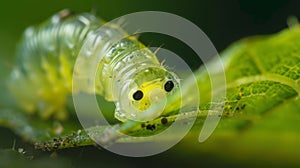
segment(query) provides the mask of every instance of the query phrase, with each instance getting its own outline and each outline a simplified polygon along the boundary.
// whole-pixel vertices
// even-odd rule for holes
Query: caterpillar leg
[[[120,104],[118,102],[114,105],[116,105],[116,108],[114,113],[114,117],[119,120],[123,122],[128,119],[126,117],[123,113],[122,113],[120,108]]]

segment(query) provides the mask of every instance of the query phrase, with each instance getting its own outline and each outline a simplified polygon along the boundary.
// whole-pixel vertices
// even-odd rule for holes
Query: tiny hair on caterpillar
[[[128,36],[116,42],[111,39],[128,33],[119,26],[111,24],[105,24],[106,22],[91,13],[86,13],[76,14],[65,8],[39,25],[28,27],[24,32],[19,46],[18,55],[18,63],[13,69],[8,84],[9,89],[12,94],[21,108],[30,114],[34,114],[43,119],[54,118],[60,120],[65,120],[69,115],[66,108],[67,96],[74,93],[74,87],[72,90],[72,84],[74,69],[74,65],[81,49],[87,40],[93,36],[97,40],[92,44],[103,49],[103,57],[97,67],[94,92],[98,95],[102,96],[108,101],[113,101],[116,106],[114,115],[118,120],[123,121],[130,119],[134,120],[137,115],[150,108],[155,102],[159,102],[167,96],[173,94],[179,86],[179,80],[176,74],[165,67],[160,63],[155,54],[134,36]],[[81,92],[91,93],[91,90],[84,88],[77,88],[75,94]]]

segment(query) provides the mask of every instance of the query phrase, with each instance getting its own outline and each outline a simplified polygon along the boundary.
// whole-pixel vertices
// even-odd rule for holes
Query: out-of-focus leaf
[[[25,153],[23,154],[20,150],[20,152],[14,150],[8,149],[4,150],[0,149],[0,158],[1,162],[0,163],[0,167],[9,167],[18,168],[27,167],[38,168],[42,167],[47,168],[52,168],[54,167],[59,168],[71,167],[71,162],[65,159],[61,158],[55,158],[45,157],[36,159],[32,156],[28,155]]]

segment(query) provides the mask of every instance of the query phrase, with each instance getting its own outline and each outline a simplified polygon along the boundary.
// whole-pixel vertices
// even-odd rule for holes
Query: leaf
[[[298,144],[300,129],[299,125],[300,117],[299,113],[300,105],[300,101],[299,97],[300,91],[299,83],[300,71],[300,63],[299,44],[300,32],[299,26],[285,30],[275,35],[263,37],[255,37],[243,40],[234,44],[224,52],[223,57],[226,66],[227,92],[227,100],[222,119],[218,127],[210,139],[203,144],[194,143],[199,129],[194,130],[189,137],[185,138],[184,148],[192,148],[195,150],[185,151],[192,155],[201,152],[206,152],[215,153],[225,158],[238,158],[239,161],[254,160],[259,163],[266,160],[271,161],[275,164],[280,163],[286,163],[298,165],[297,158],[300,153],[300,149]]]
[[[1,162],[0,163],[0,167],[12,167],[16,168],[27,167],[37,168],[42,167],[48,168],[46,167],[57,167],[55,168],[66,167],[68,164],[70,167],[71,163],[71,162],[64,158],[57,158],[41,157],[36,159],[36,158],[25,153],[26,154],[24,154],[20,151],[24,149],[18,149],[20,150],[19,152],[11,149],[4,149],[6,150],[1,149],[0,152],[0,158]]]
[[[204,153],[208,152],[226,158],[232,158],[237,157],[241,160],[249,159],[262,160],[267,159],[273,161],[275,157],[275,162],[287,162],[297,164],[297,158],[300,153],[300,147],[297,146],[300,135],[300,115],[299,111],[300,107],[300,26],[295,26],[273,35],[265,36],[258,36],[244,39],[233,44],[224,51],[221,56],[224,64],[227,83],[226,88],[226,98],[224,107],[217,106],[224,100],[221,96],[218,102],[210,102],[211,91],[210,84],[210,79],[203,66],[196,74],[201,95],[200,110],[199,112],[192,111],[184,120],[188,120],[190,116],[198,115],[198,117],[191,132],[178,147],[183,152],[194,154],[190,156],[197,157],[197,153]],[[37,132],[47,130],[47,127],[38,127],[34,125],[29,117],[24,116],[19,120],[26,121],[23,125],[29,126],[36,130],[32,131],[33,136],[32,141],[38,142],[35,147],[48,150],[65,148],[76,146],[94,145],[94,143],[87,134],[92,134],[94,138],[113,143],[132,142],[136,142],[135,138],[129,139],[124,139],[111,131],[113,128],[134,136],[143,136],[155,134],[167,128],[177,116],[175,115],[164,116],[148,123],[140,123],[129,121],[119,125],[115,125],[111,128],[105,128],[100,126],[71,134],[72,128],[64,133],[69,135],[56,139],[52,139],[55,135],[43,136],[45,141],[40,142]],[[201,144],[197,142],[198,136],[208,111],[211,107],[216,108],[224,108],[223,116],[217,128],[210,139]],[[163,124],[162,119],[168,120],[167,124]],[[11,127],[18,133],[22,135],[15,127]],[[1,115],[0,120],[3,124],[3,118]]]

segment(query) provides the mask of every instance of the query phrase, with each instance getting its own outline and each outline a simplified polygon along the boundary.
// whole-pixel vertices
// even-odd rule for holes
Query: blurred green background
[[[0,61],[1,70],[0,75],[2,75],[13,66],[15,59],[16,46],[24,29],[29,26],[40,23],[55,13],[65,8],[68,8],[77,12],[88,12],[93,9],[97,9],[97,14],[107,21],[126,14],[139,11],[150,10],[161,11],[173,13],[183,17],[191,21],[200,27],[208,36],[220,52],[224,49],[231,43],[244,37],[260,34],[271,34],[279,31],[287,27],[286,21],[289,16],[295,16],[300,17],[300,1],[289,1],[285,0],[271,1],[253,1],[249,0],[241,1],[224,1],[206,0],[192,1],[156,0],[148,1],[130,0],[132,1],[112,0],[108,1],[102,0],[60,0],[44,1],[34,0],[14,1],[1,1],[0,10]],[[57,151],[57,158],[51,159],[50,165],[58,167],[61,165],[77,167],[91,166],[96,167],[104,165],[106,167],[129,167],[136,166],[143,167],[147,166],[156,167],[196,165],[201,166],[244,166],[243,163],[238,163],[233,160],[225,160],[208,153],[197,156],[189,156],[185,154],[175,147],[165,152],[158,155],[144,158],[130,158],[117,155],[103,150],[99,150],[93,147],[80,148]],[[32,154],[36,158],[32,162],[40,161],[49,162],[50,152],[40,152],[33,151],[32,146],[26,143],[21,140],[9,130],[2,128],[0,130],[1,137],[0,144],[0,149],[12,148],[14,141],[16,142],[16,147],[24,148],[27,152]],[[178,47],[177,43],[169,42],[165,45],[173,51],[193,54],[189,50]],[[146,37],[146,43],[160,45],[165,40],[155,41],[156,38]],[[4,157],[0,157],[0,162],[5,161],[9,163],[15,162]]]

